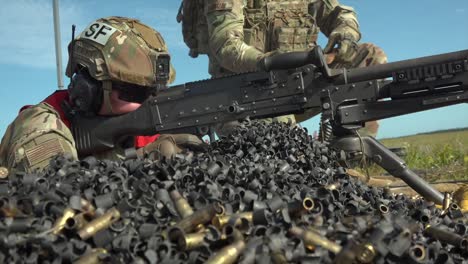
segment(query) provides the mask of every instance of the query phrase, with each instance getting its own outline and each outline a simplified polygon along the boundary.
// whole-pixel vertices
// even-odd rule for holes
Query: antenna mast
[[[57,71],[57,75],[58,89],[62,89],[64,88],[63,79],[62,61],[61,42],[60,25],[59,8],[59,0],[53,0],[53,13],[54,27],[55,45],[56,61]]]

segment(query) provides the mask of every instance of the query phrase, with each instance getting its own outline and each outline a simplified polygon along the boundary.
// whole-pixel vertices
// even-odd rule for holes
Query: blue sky
[[[1,85],[0,90],[0,136],[4,133],[7,126],[15,117],[19,108],[24,105],[37,103],[57,89],[52,10],[52,0],[0,0],[0,64]],[[385,1],[343,0],[340,2],[354,7],[357,11],[364,42],[373,42],[384,49],[390,61],[394,61],[460,50],[468,48],[468,0],[389,0]],[[177,70],[176,84],[208,78],[206,56],[193,59],[188,56],[188,50],[183,42],[180,26],[175,19],[180,0],[143,0],[121,1],[102,0],[98,1],[84,0],[77,1],[60,0],[60,9],[63,61],[64,68],[67,60],[66,46],[71,38],[71,24],[77,24],[77,34],[92,21],[100,17],[117,15],[137,18],[159,30],[166,40],[172,55],[172,61]],[[468,104],[464,104],[383,120],[381,122],[379,138],[392,137],[449,128],[468,127]],[[310,131],[317,130],[318,118],[314,118],[303,123]],[[324,47],[326,43],[325,38],[320,38],[320,44]],[[65,79],[65,87],[69,81]]]

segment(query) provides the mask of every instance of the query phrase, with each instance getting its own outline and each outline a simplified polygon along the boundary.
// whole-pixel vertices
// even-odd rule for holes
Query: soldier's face
[[[120,99],[119,96],[119,91],[117,90],[112,90],[111,92],[110,99],[110,103],[112,107],[112,112],[109,111],[106,106],[102,102],[101,108],[98,114],[101,115],[119,115],[128,113],[134,111],[140,107],[141,105],[140,103],[130,102],[125,101]]]

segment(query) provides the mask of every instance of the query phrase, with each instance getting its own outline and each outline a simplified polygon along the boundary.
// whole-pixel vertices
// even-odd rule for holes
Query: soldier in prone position
[[[278,53],[292,51],[302,51],[310,49],[317,45],[317,38],[320,31],[329,39],[324,51],[329,54],[330,68],[354,68],[386,63],[387,59],[382,49],[370,43],[358,43],[361,37],[359,26],[354,9],[340,4],[337,0],[183,0],[177,21],[182,22],[184,39],[190,50],[190,55],[195,58],[200,54],[207,54],[209,58],[209,73],[214,77],[219,77],[237,73],[257,70],[257,64],[260,59]],[[295,123],[304,121],[318,113],[305,113],[300,115],[289,115],[275,118],[279,121]],[[360,131],[375,136],[378,128],[378,122],[366,122],[366,128]],[[232,124],[226,124],[218,131],[224,134],[231,129]]]
[[[76,160],[81,157],[76,148],[71,128],[81,124],[73,122],[73,115],[84,115],[113,116],[131,112],[140,107],[143,101],[155,92],[158,85],[164,86],[175,78],[175,72],[170,64],[170,59],[164,39],[157,31],[135,19],[120,17],[110,17],[94,20],[69,46],[69,60],[66,73],[72,80],[67,90],[58,90],[37,105],[23,107],[18,116],[8,127],[0,145],[0,166],[4,166],[13,171],[17,170],[29,172],[47,167],[51,159],[58,154],[67,153]],[[92,153],[99,159],[118,159],[124,157],[125,149],[134,148],[139,156],[150,154],[152,158],[169,157],[181,151],[181,147],[196,148],[203,144],[198,137],[186,134],[166,135],[139,136],[126,138],[120,142],[118,147],[101,153]]]

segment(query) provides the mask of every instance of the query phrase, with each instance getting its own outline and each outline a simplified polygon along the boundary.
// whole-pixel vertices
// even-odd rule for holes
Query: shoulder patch
[[[117,29],[107,24],[100,22],[93,22],[81,33],[80,38],[88,39],[98,43],[102,45],[106,45],[107,42],[112,35],[113,33],[117,31]]]

